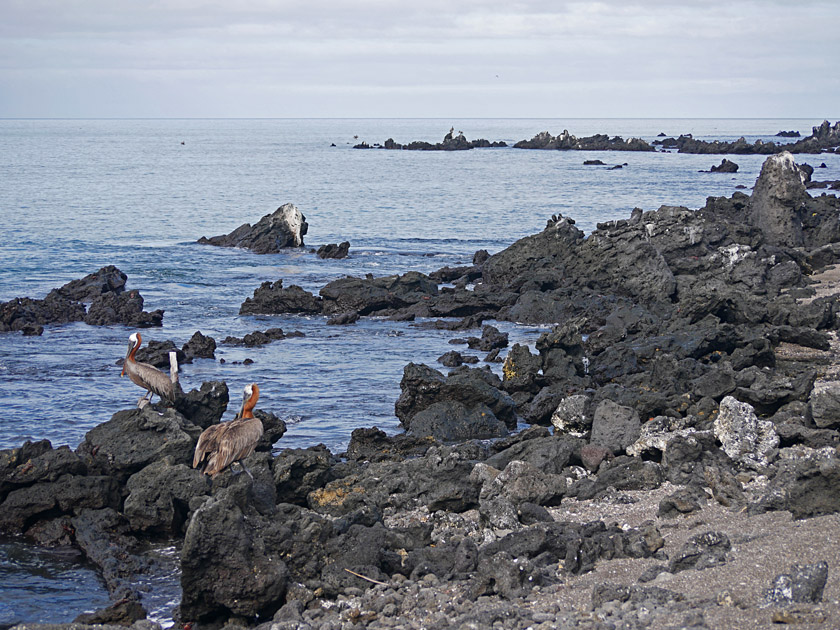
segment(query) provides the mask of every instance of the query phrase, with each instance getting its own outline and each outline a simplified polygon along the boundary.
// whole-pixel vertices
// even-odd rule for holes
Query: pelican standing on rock
[[[174,352],[170,352],[170,362],[171,368],[169,376],[150,364],[136,361],[135,355],[142,342],[142,336],[138,333],[132,333],[129,338],[128,350],[123,365],[121,376],[128,374],[131,381],[142,388],[147,390],[147,394],[138,401],[138,407],[142,408],[151,402],[152,395],[157,394],[162,400],[174,405],[176,393],[179,389],[178,382],[178,367]]]
[[[253,410],[259,397],[259,387],[255,382],[244,387],[242,408],[234,420],[213,425],[204,430],[198,439],[193,460],[193,468],[202,467],[202,472],[212,478],[237,461],[251,477],[251,474],[244,466],[241,461],[253,452],[264,431],[261,421],[253,416]]]

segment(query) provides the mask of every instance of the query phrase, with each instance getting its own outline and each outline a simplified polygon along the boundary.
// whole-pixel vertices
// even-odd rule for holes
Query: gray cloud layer
[[[837,2],[709,1],[686,3],[658,0],[575,2],[470,0],[399,2],[380,0],[351,1],[175,0],[148,2],[101,0],[0,0],[0,117],[218,116],[244,117],[327,116],[476,116],[567,117],[584,116],[837,117],[840,83],[834,66],[840,57],[840,38],[835,37],[840,8]]]

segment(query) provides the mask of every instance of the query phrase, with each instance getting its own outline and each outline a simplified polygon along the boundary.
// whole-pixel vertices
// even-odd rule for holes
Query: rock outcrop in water
[[[826,120],[820,125],[812,128],[812,135],[792,143],[784,143],[766,142],[758,140],[751,144],[742,137],[733,142],[695,140],[690,134],[682,135],[677,138],[668,138],[654,141],[654,145],[660,145],[666,149],[676,149],[681,153],[704,154],[758,154],[767,155],[785,152],[796,154],[806,153],[815,154],[836,151],[840,144],[840,120],[833,125]],[[796,132],[794,136],[787,133],[778,133],[777,136],[786,137],[799,137],[800,133]]]
[[[365,142],[355,145],[353,149],[367,149],[376,148],[392,150],[437,151],[458,151],[479,148],[500,148],[508,146],[504,141],[489,141],[485,139],[468,140],[460,130],[456,135],[453,127],[445,136],[442,142],[432,144],[424,141],[413,141],[407,144],[400,144],[390,138],[381,145],[377,144],[372,146]]]
[[[303,238],[308,230],[308,225],[303,215],[297,207],[290,203],[286,203],[270,214],[265,215],[253,226],[247,223],[242,225],[232,232],[226,235],[199,238],[198,243],[227,247],[239,247],[248,249],[258,254],[277,253],[284,249],[304,246]]]
[[[390,437],[375,428],[355,430],[345,454],[331,454],[324,446],[270,452],[285,426],[270,414],[262,416],[268,438],[245,463],[254,477],[224,473],[210,486],[188,464],[200,428],[218,419],[226,388],[214,383],[186,396],[179,409],[122,411],[89,433],[76,452],[38,442],[0,453],[0,529],[45,543],[77,545],[98,565],[114,596],[137,602],[129,573],[144,570],[135,543],[158,537],[183,537],[180,620],[201,628],[260,625],[262,629],[321,627],[404,628],[759,627],[794,619],[828,629],[840,613],[840,586],[831,578],[840,560],[832,540],[840,524],[840,356],[836,334],[840,321],[840,284],[829,272],[840,256],[840,201],[835,197],[808,198],[799,167],[785,154],[767,160],[751,197],[710,198],[701,210],[667,207],[603,224],[587,238],[566,217],[553,217],[543,231],[458,271],[476,284],[443,288],[424,274],[335,281],[317,297],[290,296],[280,283],[263,287],[266,305],[313,301],[321,312],[463,317],[466,328],[491,318],[559,324],[541,335],[533,348],[516,343],[507,352],[501,378],[484,369],[458,368],[447,375],[415,362],[406,367],[395,411],[408,432]],[[509,344],[499,331],[487,325],[470,345],[499,351]],[[541,425],[505,435],[522,418]]]
[[[538,134],[529,140],[523,140],[516,143],[513,148],[526,149],[559,150],[578,150],[601,151],[607,150],[620,151],[655,151],[654,147],[642,139],[636,138],[625,140],[621,136],[610,137],[605,134],[599,134],[579,138],[565,130],[560,134],[554,137],[547,131]]]
[[[161,326],[164,310],[148,312],[143,310],[144,300],[138,291],[125,289],[127,276],[118,269],[111,265],[80,279],[72,281],[57,289],[51,290],[44,299],[18,298],[0,304],[0,332],[21,331],[25,335],[39,335],[43,333],[43,326],[81,321],[91,325],[102,325],[121,324],[137,328]]]

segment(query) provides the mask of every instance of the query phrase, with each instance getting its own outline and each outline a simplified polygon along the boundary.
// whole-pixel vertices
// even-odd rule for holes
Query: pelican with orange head
[[[213,478],[237,461],[251,477],[250,473],[240,461],[254,452],[256,446],[264,431],[261,420],[253,416],[253,410],[259,398],[259,387],[255,382],[244,387],[242,409],[233,420],[212,425],[203,431],[198,440],[194,454],[193,467],[200,468],[203,473]]]

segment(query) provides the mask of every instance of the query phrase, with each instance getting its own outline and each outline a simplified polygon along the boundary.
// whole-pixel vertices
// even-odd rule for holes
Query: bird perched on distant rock
[[[150,364],[136,361],[135,356],[142,342],[142,336],[138,333],[130,335],[126,357],[122,367],[121,376],[128,374],[131,381],[148,392],[138,402],[138,407],[142,408],[151,402],[152,394],[157,394],[161,400],[174,405],[176,396],[181,391],[178,382],[178,367],[174,352],[170,353],[171,370],[168,376]]]
[[[259,387],[255,382],[244,387],[242,409],[232,421],[212,425],[203,431],[197,442],[193,462],[194,469],[200,467],[203,473],[213,478],[229,466],[236,462],[251,476],[241,461],[253,452],[264,431],[261,421],[253,416],[253,410],[259,397]]]

